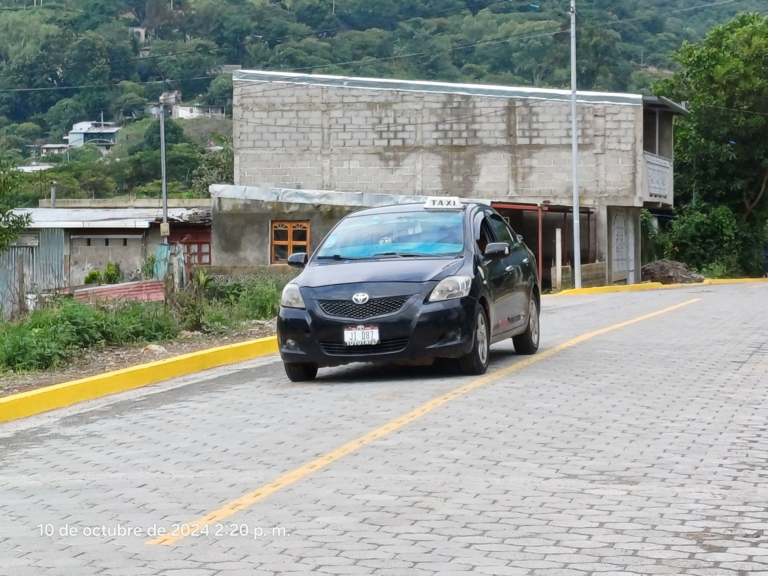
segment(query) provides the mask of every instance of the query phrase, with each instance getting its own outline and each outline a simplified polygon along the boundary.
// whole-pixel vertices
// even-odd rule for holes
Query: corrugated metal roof
[[[243,83],[249,82],[301,84],[363,89],[434,93],[445,93],[514,99],[522,99],[570,101],[571,92],[567,90],[544,89],[533,87],[512,87],[488,85],[446,83],[439,82],[400,80],[288,73],[262,71],[238,70],[233,73],[233,81]],[[587,103],[601,103],[642,106],[642,96],[634,94],[579,91],[577,95],[577,101]]]
[[[115,133],[121,130],[121,127],[91,127],[91,128],[71,130],[72,133],[82,133],[86,134],[99,133]]]
[[[162,220],[163,208],[109,209],[76,209],[30,208],[13,210],[18,214],[30,214],[32,218],[31,228],[148,228],[151,222]],[[204,222],[210,220],[210,209],[200,208],[168,208],[168,220],[180,222]]]

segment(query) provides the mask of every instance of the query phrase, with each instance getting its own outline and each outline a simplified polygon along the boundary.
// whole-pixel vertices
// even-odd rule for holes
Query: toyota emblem
[[[365,304],[369,299],[369,295],[365,293],[356,293],[352,298],[353,302],[359,305]]]

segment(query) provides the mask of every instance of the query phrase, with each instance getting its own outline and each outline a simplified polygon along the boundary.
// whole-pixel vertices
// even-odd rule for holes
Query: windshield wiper
[[[417,253],[407,252],[388,252],[386,253],[380,253],[375,255],[375,257],[382,256],[408,257],[428,257],[443,256],[438,254]]]
[[[346,257],[342,256],[339,254],[334,254],[332,255],[325,255],[317,256],[317,259],[323,259],[344,260],[358,260],[362,258]]]

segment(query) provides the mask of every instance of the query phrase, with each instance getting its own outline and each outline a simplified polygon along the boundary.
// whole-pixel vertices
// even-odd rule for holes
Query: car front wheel
[[[478,306],[476,314],[475,327],[473,335],[473,347],[471,351],[459,359],[459,365],[462,372],[468,375],[481,375],[486,372],[488,365],[490,338],[487,316],[482,306]]]
[[[314,380],[318,371],[318,367],[316,364],[306,363],[284,362],[285,372],[291,382],[302,382]]]
[[[529,307],[528,324],[525,332],[513,337],[514,350],[519,354],[529,355],[534,354],[538,351],[540,334],[540,320],[537,302],[535,297],[532,293],[530,300]]]

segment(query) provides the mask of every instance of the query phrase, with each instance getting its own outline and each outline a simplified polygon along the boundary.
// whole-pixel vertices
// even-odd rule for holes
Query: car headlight
[[[297,308],[305,308],[305,305],[297,285],[289,282],[284,288],[281,296],[280,305],[284,307]]]
[[[429,302],[442,301],[464,297],[469,294],[471,287],[472,279],[467,276],[452,276],[444,279],[434,288],[429,298]]]

